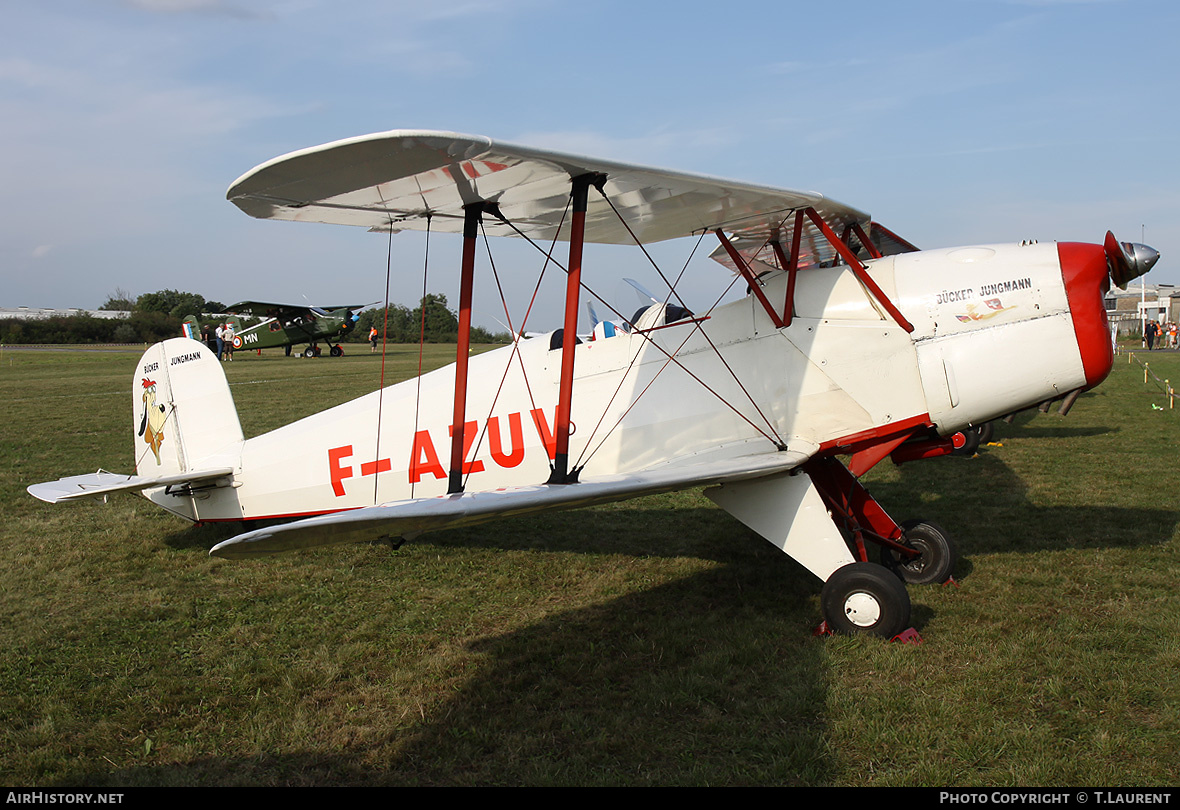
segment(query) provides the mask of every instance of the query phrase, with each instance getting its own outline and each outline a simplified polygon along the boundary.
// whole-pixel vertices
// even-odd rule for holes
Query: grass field
[[[27,484],[102,467],[131,472],[131,381],[139,352],[4,350],[0,351],[0,391],[6,410],[0,441],[0,583],[0,781],[9,786],[260,785],[693,785],[1164,786],[1180,784],[1180,653],[1178,412],[1124,355],[1103,387],[1083,396],[1069,415],[1023,413],[974,459],[946,458],[874,469],[865,481],[895,518],[926,517],[950,529],[962,548],[956,587],[911,587],[921,646],[810,634],[819,621],[819,582],[694,491],[429,535],[399,549],[360,544],[245,563],[213,559],[205,552],[239,527],[192,527],[133,496],[114,497],[109,504],[45,505],[25,494]],[[226,368],[248,437],[375,389],[380,361],[363,349],[340,360],[240,355]],[[385,378],[405,378],[417,368],[417,347],[393,347]],[[1180,380],[1180,353],[1155,353],[1146,357],[1159,377]],[[430,366],[446,363],[454,347],[429,347]]]

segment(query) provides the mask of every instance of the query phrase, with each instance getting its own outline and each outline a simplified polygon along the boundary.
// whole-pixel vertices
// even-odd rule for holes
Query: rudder
[[[132,396],[136,470],[139,475],[158,475],[187,472],[208,465],[213,457],[231,453],[236,459],[243,436],[234,403],[220,362],[203,343],[182,337],[170,339],[152,346],[141,357],[135,373]]]

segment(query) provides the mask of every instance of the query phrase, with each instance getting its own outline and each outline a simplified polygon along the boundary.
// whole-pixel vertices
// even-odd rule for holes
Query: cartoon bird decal
[[[147,378],[142,378],[144,411],[138,433],[153,451],[157,465],[161,465],[160,448],[164,438],[163,427],[166,419],[165,412],[165,405],[157,403],[156,396],[157,387],[156,382]]]

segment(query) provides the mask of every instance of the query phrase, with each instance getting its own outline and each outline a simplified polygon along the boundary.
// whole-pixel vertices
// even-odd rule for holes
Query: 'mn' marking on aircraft
[[[192,342],[179,338],[150,347],[135,374],[136,425],[147,407],[157,407],[150,438],[136,436],[136,476],[90,475],[29,487],[35,496],[55,502],[133,490],[190,521],[226,521],[302,517],[301,521],[249,531],[217,545],[211,553],[233,559],[381,537],[413,538],[423,532],[545,510],[571,508],[694,486],[821,579],[824,620],[835,630],[893,636],[909,624],[910,604],[904,583],[943,582],[950,576],[956,555],[947,534],[930,523],[893,520],[857,480],[886,457],[898,463],[948,454],[956,431],[1096,386],[1114,362],[1102,297],[1112,281],[1122,287],[1155,264],[1155,250],[1106,237],[1105,244],[1004,244],[921,251],[859,211],[820,195],[575,156],[446,132],[394,131],[340,141],[278,157],[245,174],[228,190],[228,198],[252,217],[356,225],[379,231],[424,229],[463,236],[457,363],[245,441],[220,364],[202,347],[200,359],[171,366],[169,358],[193,353]],[[629,327],[579,343],[576,337],[584,243],[637,244],[691,236],[716,239],[721,282],[735,280],[749,291],[738,301],[690,313],[671,285],[639,313],[601,314]],[[480,234],[529,239],[565,272],[567,292],[562,332],[469,358],[472,283]],[[547,252],[553,240],[569,244],[555,260]]]

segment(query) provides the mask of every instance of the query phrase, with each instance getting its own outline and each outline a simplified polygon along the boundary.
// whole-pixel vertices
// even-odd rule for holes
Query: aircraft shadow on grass
[[[212,757],[179,764],[71,774],[62,784],[309,784],[422,785],[578,783],[629,784],[832,784],[844,767],[827,756],[825,708],[831,687],[823,645],[813,643],[810,632],[819,619],[814,600],[820,585],[800,566],[702,499],[696,507],[683,500],[662,509],[640,500],[632,506],[557,513],[428,535],[435,545],[646,557],[692,556],[718,563],[713,568],[590,606],[563,611],[525,627],[474,641],[468,649],[484,660],[451,700],[433,707],[418,721],[365,721],[377,733],[349,746],[246,758]],[[1029,501],[1027,485],[1003,462],[1001,448],[986,448],[974,459],[948,458],[901,467],[898,479],[876,483],[871,488],[906,517],[919,513],[953,528],[967,556],[956,573],[961,580],[970,575],[970,555],[1086,547],[1119,547],[1165,542],[1180,520],[1172,509],[1138,510],[1104,506],[1043,507]],[[237,528],[216,526],[179,532],[168,539],[171,545],[201,550]],[[914,588],[913,624],[920,630],[935,617],[922,603],[922,588]],[[923,504],[922,492],[941,496]]]
[[[477,640],[468,648],[485,660],[453,698],[428,708],[425,716],[394,719],[378,710],[359,723],[378,732],[343,747],[250,757],[209,757],[167,766],[81,771],[62,778],[62,784],[372,785],[657,784],[821,784],[833,782],[841,765],[827,756],[825,710],[830,685],[822,646],[811,643],[807,587],[808,574],[772,549],[765,559],[723,566],[597,604],[555,614],[521,629]]]

